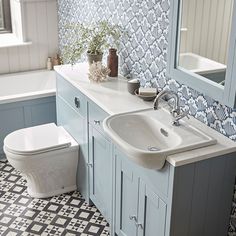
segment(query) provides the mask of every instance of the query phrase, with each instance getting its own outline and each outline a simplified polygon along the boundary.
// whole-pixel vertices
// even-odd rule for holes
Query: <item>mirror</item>
[[[229,46],[230,32],[232,21],[233,4],[234,0],[182,0],[179,19],[178,37],[178,52],[176,55],[177,68],[188,72],[197,74],[223,86],[224,86],[226,73]]]
[[[169,40],[167,66],[167,75],[181,83],[186,85],[222,103],[231,107],[236,107],[236,0],[170,0],[170,13]]]

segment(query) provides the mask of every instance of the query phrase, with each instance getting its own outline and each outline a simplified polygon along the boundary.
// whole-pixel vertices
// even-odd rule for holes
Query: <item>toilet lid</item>
[[[15,154],[24,155],[32,155],[50,151],[65,148],[70,147],[71,143],[71,139],[62,127],[58,127],[53,123],[42,125],[21,129],[13,132],[6,136],[4,140],[4,148],[10,152]]]

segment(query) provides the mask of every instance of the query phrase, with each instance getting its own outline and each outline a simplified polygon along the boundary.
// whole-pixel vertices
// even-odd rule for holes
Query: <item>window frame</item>
[[[4,25],[3,29],[0,29],[0,34],[7,33],[12,33],[12,29],[11,14],[10,4],[10,0],[2,0],[3,17],[3,21]]]

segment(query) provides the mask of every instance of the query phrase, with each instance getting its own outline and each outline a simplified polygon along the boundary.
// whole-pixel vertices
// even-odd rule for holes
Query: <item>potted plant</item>
[[[63,51],[62,56],[63,54],[63,60],[73,65],[80,59],[83,53],[87,51],[87,55],[89,64],[92,64],[93,62],[102,61],[102,58],[104,49],[111,47],[112,44],[118,46],[118,41],[121,35],[121,28],[117,25],[113,25],[106,21],[101,21],[96,24],[91,25],[87,25],[82,23],[77,23],[69,25],[67,28],[71,30],[75,33],[76,37],[71,44],[66,46]]]

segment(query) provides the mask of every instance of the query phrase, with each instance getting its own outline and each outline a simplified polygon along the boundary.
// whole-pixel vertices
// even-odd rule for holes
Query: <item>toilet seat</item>
[[[11,153],[18,155],[30,156],[43,153],[70,147],[73,139],[62,127],[58,127],[53,123],[48,124],[21,129],[13,132],[6,136],[4,140],[4,149]]]

